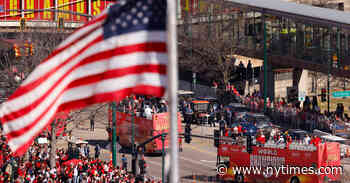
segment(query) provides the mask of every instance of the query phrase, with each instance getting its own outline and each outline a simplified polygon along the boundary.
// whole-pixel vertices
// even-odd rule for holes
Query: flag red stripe
[[[83,48],[66,60],[56,67],[49,71],[44,75],[35,81],[31,82],[24,86],[22,86],[15,91],[13,95],[7,100],[9,101],[13,100],[16,98],[21,96],[34,89],[45,81],[52,75],[58,71],[59,69],[63,67],[70,62],[70,61],[78,56],[87,49],[91,47],[93,45],[103,40],[103,38],[104,37],[100,36],[93,41],[92,41]]]
[[[93,29],[87,32],[75,40],[61,48],[59,48],[53,51],[47,58],[43,60],[41,64],[46,62],[48,61],[59,54],[60,53],[64,51],[70,47],[88,36],[92,33],[96,31],[98,29],[100,29],[100,27],[98,26]]]
[[[104,51],[105,52],[100,52],[96,54],[86,58],[79,63],[79,64],[74,67],[75,69],[78,65],[79,66],[99,60],[106,59],[114,56],[126,54],[130,53],[143,51],[146,52],[152,51],[157,52],[161,52],[165,53],[166,51],[166,43],[162,42],[152,42],[154,43],[148,42],[150,43],[143,43],[127,46],[120,47],[116,49]],[[26,85],[27,86],[22,86],[15,91],[14,94],[7,100],[9,101],[13,100],[13,99],[23,95],[29,91],[32,90],[38,86],[42,83],[49,77],[67,64],[73,59],[77,56],[79,56],[81,52],[85,51],[87,49],[98,42],[102,41],[103,37],[98,37],[77,53],[61,64],[55,68],[48,72],[39,79],[33,82]]]
[[[147,65],[143,66],[145,67],[140,66],[140,67],[125,68],[121,69],[116,69],[115,70],[111,72],[107,71],[105,72],[110,75],[108,76],[107,74],[107,78],[103,77],[102,78],[100,77],[104,75],[104,73],[96,75],[95,74],[95,79],[94,77],[82,78],[73,83],[76,85],[79,85],[95,83],[102,81],[106,79],[111,79],[114,74],[117,77],[115,78],[120,77],[132,74],[139,74],[151,72],[158,73],[162,74],[161,73],[161,71],[164,75],[166,72],[166,67],[164,66],[154,67]],[[24,134],[35,126],[47,112],[51,109],[54,104],[68,88],[65,88],[67,89],[61,91],[53,101],[34,121],[23,128],[18,130],[14,130],[7,134],[7,137],[9,140]],[[9,121],[13,119],[18,118],[17,115],[20,117],[21,116],[28,113],[34,108],[45,100],[47,96],[51,93],[50,91],[54,89],[58,83],[56,83],[45,95],[31,105],[24,108],[19,111],[6,116],[5,124]],[[151,67],[151,70],[147,69]],[[114,73],[112,75],[112,72],[116,72]],[[119,70],[120,70],[121,73],[119,73]],[[156,70],[159,69],[161,70]],[[127,71],[129,72],[124,72]]]
[[[131,88],[127,88],[117,91],[110,92],[92,96],[87,98],[77,100],[68,102],[61,105],[60,104],[59,110],[68,110],[81,108],[90,105],[98,103],[106,102],[111,101],[119,101],[123,99],[131,94],[150,95],[157,97],[161,97],[163,96],[165,92],[165,88],[163,87],[159,87],[147,85],[140,85]]]
[[[163,87],[158,87],[146,85],[139,85],[134,87],[106,93],[93,96],[88,98],[70,102],[68,103],[63,104],[62,103],[58,110],[62,110],[64,108],[68,110],[80,108],[90,105],[98,103],[106,102],[111,101],[121,100],[132,93],[136,94],[151,95],[158,97],[159,97],[163,96],[165,92],[165,88]],[[15,153],[16,154],[24,154],[29,147],[33,142],[35,137],[39,135],[41,132],[41,130],[31,138],[24,144],[19,147]],[[43,129],[47,128],[47,126],[51,123],[48,123]],[[53,117],[48,121],[52,121]]]
[[[136,65],[138,66],[126,67],[127,68],[109,70],[105,72],[97,74],[82,78],[76,80],[70,83],[70,85],[66,88],[73,88],[101,81],[101,80],[105,80],[125,76],[129,74],[150,73],[157,73],[165,75],[166,73],[166,65]]]

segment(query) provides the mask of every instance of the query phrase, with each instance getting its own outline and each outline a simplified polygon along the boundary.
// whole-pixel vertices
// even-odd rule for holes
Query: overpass
[[[179,23],[179,46],[183,49],[199,50],[203,45],[200,36],[190,36],[184,32],[186,26],[191,26],[192,30],[205,24],[210,24],[214,25],[218,22],[228,22],[223,28],[225,32],[232,34],[232,41],[239,42],[235,48],[236,52],[240,55],[256,58],[264,60],[265,79],[268,80],[266,88],[273,88],[273,68],[294,67],[295,81],[292,83],[298,83],[303,69],[327,73],[336,76],[350,78],[350,71],[348,70],[350,63],[349,41],[350,27],[350,13],[307,5],[281,1],[277,0],[223,0],[219,1],[207,0],[208,2],[219,3],[226,7],[231,7],[235,10],[240,10],[222,14],[208,14],[201,17],[186,17]],[[268,95],[273,96],[272,90]]]

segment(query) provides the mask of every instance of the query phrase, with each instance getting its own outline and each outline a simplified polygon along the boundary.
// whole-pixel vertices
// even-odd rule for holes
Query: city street
[[[181,182],[193,182],[194,180],[197,182],[211,182],[215,179],[216,171],[216,149],[213,144],[213,140],[199,138],[193,137],[191,144],[188,144],[183,141],[183,152],[180,152],[179,160],[180,168],[179,166]],[[90,156],[94,155],[94,145],[98,143],[103,147],[102,152],[100,157],[106,161],[110,161],[112,156],[107,140],[108,136],[106,130],[107,123],[105,122],[103,116],[102,118],[98,117],[97,119],[103,119],[96,122],[94,131],[90,131],[88,121],[81,122],[79,128],[73,128],[73,125],[69,125],[72,130],[72,136],[89,142],[90,146]],[[145,158],[148,166],[146,174],[160,181],[162,174],[162,157],[159,155],[149,155]],[[214,128],[208,127],[203,127],[192,125],[192,130],[193,134],[205,136],[212,136]],[[131,157],[129,154],[125,154],[129,161],[128,165],[131,170]],[[121,165],[121,157],[122,153],[118,153],[118,165]],[[61,147],[66,146],[66,143],[60,139],[59,143]]]

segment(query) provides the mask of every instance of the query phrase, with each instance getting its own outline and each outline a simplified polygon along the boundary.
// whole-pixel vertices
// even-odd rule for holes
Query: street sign
[[[332,97],[334,98],[338,98],[349,97],[350,95],[350,91],[335,91],[337,92],[332,92]]]

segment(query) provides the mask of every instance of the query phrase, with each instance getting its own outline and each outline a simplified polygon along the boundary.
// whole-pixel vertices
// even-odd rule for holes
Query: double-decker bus
[[[161,113],[153,114],[152,119],[148,119],[143,117],[134,116],[134,121],[135,143],[140,144],[153,137],[154,136],[164,133],[168,133],[170,129],[170,122],[168,118],[168,113]],[[130,113],[128,113],[117,111],[116,114],[116,134],[119,139],[119,144],[123,147],[130,148],[132,145],[132,117]],[[162,152],[162,142],[161,138],[157,138],[146,145],[144,151],[146,153],[158,153]],[[178,132],[182,133],[181,121],[181,117],[178,112]],[[165,149],[167,149],[169,145],[170,139],[168,134],[164,142]],[[110,108],[109,123],[112,128],[112,112]],[[108,132],[110,141],[112,136],[112,131],[110,127]],[[181,146],[182,142],[182,138],[179,138],[180,150],[182,150]]]
[[[284,144],[266,144],[262,146],[258,146],[252,145],[248,148],[246,140],[236,143],[232,143],[232,141],[220,140],[217,153],[218,157],[218,166],[225,170],[225,172],[220,171],[218,175],[222,181],[233,181],[241,183],[245,182],[266,183],[318,183],[339,182],[342,173],[342,169],[340,159],[340,144],[333,142],[326,142],[315,145],[307,144],[299,144],[293,143],[288,145]],[[284,168],[284,173],[281,169]]]

